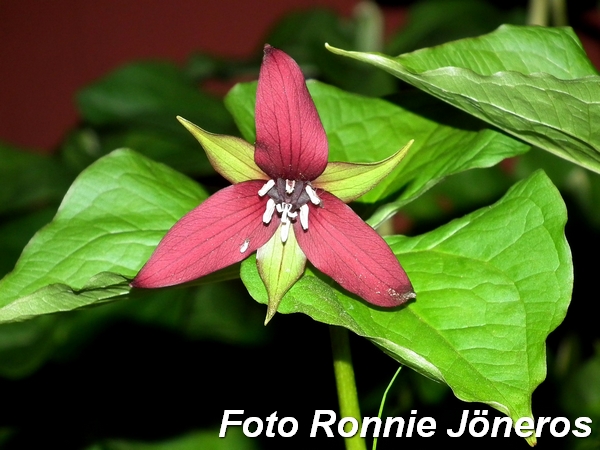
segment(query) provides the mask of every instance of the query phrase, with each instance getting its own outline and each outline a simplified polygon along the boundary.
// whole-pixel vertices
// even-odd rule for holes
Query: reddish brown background
[[[194,51],[200,50],[228,57],[247,57],[261,48],[269,28],[288,12],[305,8],[326,7],[344,16],[350,16],[358,0],[171,0],[104,0],[97,2],[74,0],[0,0],[0,141],[17,146],[49,151],[59,143],[67,131],[78,122],[73,97],[78,89],[126,62],[137,59],[160,58],[182,63]],[[591,59],[600,67],[600,15],[597,10],[585,16],[585,22],[593,37],[576,28]],[[404,21],[406,8],[385,8],[386,29],[389,33]]]
[[[76,123],[77,117],[73,99],[77,89],[127,61],[143,58],[163,58],[182,63],[195,49],[230,57],[245,57],[262,46],[264,37],[270,27],[288,11],[324,5],[345,16],[350,15],[357,0],[217,0],[175,0],[171,1],[147,0],[105,0],[98,2],[87,2],[79,0],[57,0],[46,2],[38,0],[0,0],[0,140],[15,145],[49,150],[60,142],[65,132]]]

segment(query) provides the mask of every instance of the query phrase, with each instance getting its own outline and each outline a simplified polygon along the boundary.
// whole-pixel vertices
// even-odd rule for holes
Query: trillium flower
[[[259,76],[255,108],[256,138],[255,146],[235,137],[210,134],[183,118],[177,118],[203,145],[214,169],[234,184],[217,192],[181,219],[170,229],[132,283],[132,287],[153,288],[169,286],[191,281],[243,260],[256,251],[258,271],[270,295],[266,323],[272,318],[282,298],[303,273],[307,259],[320,271],[329,276],[345,289],[374,305],[385,307],[395,307],[415,297],[410,281],[398,260],[384,240],[345,204],[359,197],[377,184],[401,161],[412,142],[387,160],[371,164],[328,163],[328,144],[326,134],[299,67],[285,52],[266,45]]]

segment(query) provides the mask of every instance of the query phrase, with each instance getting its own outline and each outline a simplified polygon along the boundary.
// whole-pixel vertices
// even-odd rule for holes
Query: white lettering
[[[369,437],[379,437],[381,426],[382,425],[380,417],[365,417],[362,424],[360,436],[363,437],[367,437],[367,433],[368,427],[370,423],[375,423],[373,433]]]
[[[474,415],[480,417],[474,417],[469,423],[469,434],[474,437],[482,437],[486,435],[489,430],[489,422],[487,418],[480,416],[480,410],[475,410]],[[482,423],[482,428],[479,432],[475,428],[478,423]],[[482,415],[487,415],[488,411],[483,409]]]
[[[312,424],[311,428],[310,437],[316,437],[316,432],[319,427],[323,428],[328,437],[335,437],[331,429],[331,425],[335,422],[336,418],[336,413],[331,410],[316,410],[314,415]],[[329,420],[325,422],[321,422],[320,418],[322,414],[329,414]]]
[[[510,435],[511,430],[512,426],[512,420],[508,417],[495,417],[494,419],[491,437],[497,437],[497,435],[501,423],[505,423],[505,426],[504,437],[509,437]]]
[[[428,437],[432,436],[435,432],[436,427],[436,423],[434,419],[430,417],[421,418],[417,424],[417,432],[419,436],[424,437]],[[427,426],[425,423],[426,421],[428,424]]]
[[[551,419],[551,417],[539,417],[537,422],[535,435],[536,437],[540,437],[542,433],[544,425],[547,423],[550,423]]]
[[[402,437],[405,423],[404,418],[400,417],[387,417],[386,420],[384,430],[383,437],[388,437],[391,430],[392,424],[397,423],[398,424],[397,428],[396,437]]]
[[[518,436],[523,438],[528,437],[533,433],[534,427],[533,419],[528,417],[523,417],[518,419],[515,425],[515,431]]]
[[[550,432],[553,437],[563,437],[569,433],[570,429],[570,424],[568,420],[564,417],[558,417],[554,419],[553,419],[551,423],[550,424]],[[556,426],[559,422],[563,422],[563,426],[562,431],[558,431],[556,430]]]
[[[338,432],[341,437],[347,438],[352,437],[357,433],[359,425],[357,420],[353,417],[344,417],[339,421],[338,426]],[[345,430],[345,424],[351,424],[350,430]]]
[[[590,436],[591,432],[591,427],[587,425],[592,423],[591,418],[587,417],[580,417],[575,420],[575,426],[580,430],[573,430],[572,432],[574,436],[582,438]]]
[[[413,431],[416,418],[412,416],[409,419],[407,430],[406,437],[412,437],[412,433]],[[411,410],[411,415],[413,415],[417,413],[417,410]]]
[[[463,412],[459,428],[459,430],[455,432],[449,428],[447,431],[448,436],[453,437],[458,437],[462,436],[466,428],[467,420],[469,412],[468,410],[463,410]]]
[[[298,430],[298,423],[296,419],[292,417],[285,417],[279,422],[278,427],[278,432],[280,436],[285,437],[293,437],[296,433]],[[293,425],[290,431],[285,431],[284,426],[284,425],[289,422]]]
[[[277,417],[277,413],[276,411],[270,415],[267,419],[267,425],[266,436],[269,437],[275,437],[275,434],[273,430],[274,426],[278,419]]]
[[[250,417],[243,421],[243,432],[246,437],[254,437],[258,436],[262,433],[263,427],[263,423],[261,419],[257,417]],[[250,424],[256,423],[256,428],[254,431],[250,431]]]
[[[236,425],[238,426],[242,424],[242,421],[229,421],[229,417],[234,414],[236,415],[245,413],[244,410],[225,410],[224,413],[220,429],[219,436],[221,438],[226,436],[226,431],[228,426],[231,425],[233,426]]]

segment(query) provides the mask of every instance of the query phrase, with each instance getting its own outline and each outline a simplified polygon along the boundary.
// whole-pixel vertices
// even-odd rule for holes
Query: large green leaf
[[[486,403],[515,419],[531,415],[531,393],[546,376],[545,338],[564,318],[570,300],[573,278],[570,251],[564,236],[566,210],[558,192],[543,172],[538,172],[531,177],[517,184],[495,205],[477,211],[426,234],[412,238],[397,236],[386,239],[412,280],[418,298],[406,307],[395,310],[374,308],[342,291],[328,280],[309,272],[284,297],[278,310],[283,313],[302,312],[321,322],[343,326],[371,340],[394,358],[429,377],[449,385],[459,399]],[[268,299],[253,260],[242,263],[242,279],[253,297],[263,304]]]
[[[163,121],[171,124],[177,128],[166,130],[160,127],[150,126],[131,126],[97,130],[88,126],[73,130],[67,137],[60,148],[60,156],[68,165],[79,172],[98,159],[117,148],[130,148],[156,161],[164,163],[181,172],[191,175],[214,175],[214,171],[205,154],[195,141],[183,127],[176,125],[177,120],[173,117],[168,117]]]
[[[412,4],[408,12],[408,21],[386,45],[384,51],[389,54],[399,54],[425,47],[437,45],[463,38],[477,36],[491,31],[503,24],[510,23],[524,23],[525,13],[519,14],[518,10],[507,11],[496,8],[491,2],[484,0],[421,0]],[[325,41],[336,47],[341,47],[333,42]]]
[[[37,154],[19,149],[0,143],[0,177],[2,184],[0,191],[0,213],[36,206],[49,202],[58,203],[72,179],[71,173],[54,159],[46,155]]]
[[[95,160],[117,148],[130,148],[187,174],[200,175],[215,174],[204,154],[190,135],[176,120],[176,115],[181,115],[214,132],[233,133],[235,127],[221,100],[203,92],[194,81],[181,70],[172,64],[161,62],[136,62],[118,69],[78,93],[78,103],[86,126],[71,133],[62,147],[62,155],[74,168],[81,170]]]
[[[396,104],[381,99],[369,98],[346,92],[319,82],[308,82],[309,89],[319,112],[328,136],[331,161],[368,162],[378,161],[390,156],[412,139],[415,141],[404,159],[393,172],[374,189],[358,199],[364,203],[381,203],[385,200],[396,199],[394,203],[384,205],[370,223],[376,226],[404,205],[447,176],[473,168],[493,166],[504,158],[526,152],[529,147],[501,133],[482,127],[483,123],[464,114],[458,114],[446,105],[423,94],[398,97]],[[226,98],[226,103],[243,135],[250,143],[255,140],[254,111],[256,83],[238,84]]]
[[[118,150],[95,163],[83,172],[72,185],[52,222],[37,233],[26,247],[14,270],[0,281],[0,322],[11,321],[47,313],[72,309],[124,295],[129,291],[128,281],[148,258],[164,233],[182,216],[206,198],[205,192],[193,181],[165,166],[147,159],[129,150]]]
[[[174,120],[177,115],[182,115],[204,127],[212,129],[216,132],[227,132],[230,119],[221,101],[200,91],[182,70],[171,64],[164,62],[136,62],[121,67],[95,83],[78,92],[77,102],[84,119],[95,126],[117,125],[121,127],[128,123],[149,125],[161,128],[178,128],[179,124]]]
[[[425,91],[530,143],[600,173],[600,130],[596,124],[600,122],[600,79],[572,30],[565,28],[522,27],[506,25],[487,35],[463,40],[394,57],[376,53],[351,52],[329,47],[334,53],[360,60],[381,68]]]
[[[353,20],[342,19],[332,11],[317,9],[292,13],[279,22],[266,39],[268,43],[283,50],[296,60],[308,76],[318,78],[348,91],[366,95],[379,96],[388,94],[395,91],[396,80],[390,75],[375,69],[344,58],[332,58],[323,46],[323,42],[329,42],[336,46],[358,50],[377,50],[381,47],[379,41],[383,33],[382,26],[379,22],[379,12],[376,7],[356,8]]]

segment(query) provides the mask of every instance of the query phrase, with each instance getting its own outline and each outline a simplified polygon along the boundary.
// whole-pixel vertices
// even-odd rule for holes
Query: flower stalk
[[[360,431],[361,425],[361,416],[356,387],[353,367],[350,347],[348,330],[342,327],[334,326],[330,326],[330,335],[332,348],[334,371],[340,408],[340,417],[354,417],[358,422]],[[345,446],[346,450],[367,450],[365,439],[360,436],[360,432],[357,432],[354,436],[345,438]]]

